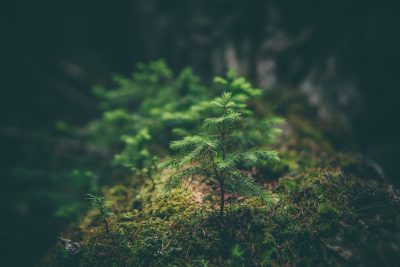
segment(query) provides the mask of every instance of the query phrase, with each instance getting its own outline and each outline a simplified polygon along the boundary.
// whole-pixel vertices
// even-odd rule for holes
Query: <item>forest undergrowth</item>
[[[78,220],[60,235],[64,239],[52,248],[42,262],[42,266],[324,266],[328,265],[343,266],[391,266],[400,263],[400,210],[398,193],[384,178],[377,167],[361,157],[336,150],[325,134],[329,129],[318,122],[315,112],[300,93],[285,89],[262,90],[254,87],[244,78],[231,71],[224,76],[215,78],[212,85],[204,85],[189,68],[175,75],[162,60],[139,65],[132,77],[115,76],[113,90],[97,86],[93,92],[99,97],[101,116],[84,127],[71,127],[62,122],[59,126],[66,136],[80,140],[93,149],[81,156],[84,160],[101,151],[101,160],[74,171],[75,175],[91,181],[93,190],[88,195],[92,208],[80,215]]]

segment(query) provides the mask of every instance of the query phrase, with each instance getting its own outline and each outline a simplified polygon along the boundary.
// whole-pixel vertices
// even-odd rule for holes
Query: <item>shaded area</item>
[[[398,38],[399,20],[396,16],[395,4],[366,1],[360,2],[336,1],[328,4],[316,1],[229,1],[162,1],[148,0],[126,1],[69,1],[65,2],[43,1],[37,2],[16,0],[2,6],[0,28],[3,36],[1,45],[0,152],[2,228],[1,235],[2,249],[12,263],[30,266],[45,250],[68,221],[62,218],[55,219],[53,215],[58,206],[70,200],[61,200],[52,192],[61,192],[67,175],[59,175],[60,171],[75,165],[72,158],[55,157],[63,143],[54,127],[56,121],[61,120],[76,124],[82,124],[97,115],[96,104],[88,89],[96,83],[110,84],[110,73],[130,74],[136,62],[164,57],[175,71],[185,66],[191,66],[206,79],[231,67],[238,69],[240,73],[265,86],[285,86],[304,91],[318,108],[321,117],[338,128],[336,122],[347,126],[353,138],[343,138],[342,133],[328,132],[337,147],[357,150],[377,161],[383,168],[388,178],[398,184],[400,171],[396,159],[399,131],[396,127],[398,109],[397,90],[399,83],[396,64],[399,60],[400,42]]]

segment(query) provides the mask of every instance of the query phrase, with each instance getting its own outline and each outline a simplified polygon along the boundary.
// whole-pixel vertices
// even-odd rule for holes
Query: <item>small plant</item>
[[[241,114],[251,114],[244,103],[238,104],[234,101],[231,93],[223,93],[221,97],[216,98],[211,104],[212,108],[216,111],[216,117],[208,118],[204,120],[203,126],[204,132],[200,134],[192,136],[186,136],[181,140],[172,142],[170,146],[172,150],[178,151],[178,156],[165,164],[164,166],[168,166],[177,170],[175,174],[171,176],[169,183],[169,188],[175,187],[181,184],[183,181],[202,177],[212,182],[216,182],[218,186],[220,207],[220,217],[223,219],[225,203],[225,192],[235,193],[245,195],[255,195],[266,201],[269,199],[264,189],[257,185],[254,181],[249,172],[244,169],[244,166],[252,166],[262,159],[273,161],[279,160],[278,156],[276,152],[262,148],[250,148],[247,143],[242,143],[238,137],[246,133],[246,129],[241,127],[246,118]]]
[[[121,153],[116,155],[114,159],[116,163],[121,164],[126,167],[131,169],[132,172],[143,179],[149,179],[152,184],[152,190],[154,190],[156,185],[154,177],[157,171],[158,157],[156,156],[152,156],[149,150],[149,145],[151,138],[147,128],[145,128],[140,131],[134,136],[122,136],[125,143],[125,149]]]
[[[105,230],[106,230],[107,234],[109,233],[109,224],[107,219],[111,214],[108,210],[108,204],[105,200],[104,197],[98,195],[97,190],[97,186],[93,184],[91,192],[93,193],[87,194],[87,198],[90,202],[92,208],[96,209],[99,211],[103,221]]]
[[[150,190],[154,190],[156,185],[154,178],[155,173],[158,171],[158,164],[159,158],[155,156],[153,156],[146,160],[145,165],[146,167],[141,170],[142,174],[150,180],[151,180],[152,184],[152,189]]]

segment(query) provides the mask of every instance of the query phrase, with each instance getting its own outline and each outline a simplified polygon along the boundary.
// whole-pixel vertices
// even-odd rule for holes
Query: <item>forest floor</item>
[[[400,262],[400,198],[392,186],[386,182],[379,169],[372,163],[359,156],[341,153],[335,149],[296,99],[286,99],[284,114],[287,121],[282,138],[275,147],[282,159],[279,164],[271,165],[266,164],[261,170],[254,170],[256,181],[266,189],[270,197],[270,203],[266,204],[253,197],[239,197],[226,194],[227,207],[223,220],[219,219],[219,207],[213,186],[198,182],[165,193],[164,186],[169,177],[168,170],[158,175],[154,191],[149,181],[138,185],[128,179],[124,183],[103,188],[104,197],[110,204],[112,215],[109,219],[110,233],[106,232],[100,214],[94,210],[90,210],[60,235],[81,245],[83,250],[75,255],[70,255],[62,244],[55,245],[42,262],[43,266],[255,266],[398,266]]]

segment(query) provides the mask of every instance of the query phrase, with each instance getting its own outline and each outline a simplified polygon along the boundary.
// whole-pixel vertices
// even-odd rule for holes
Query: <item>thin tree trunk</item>
[[[109,233],[109,225],[105,215],[105,213],[102,209],[101,212],[101,213],[105,227],[107,234]]]
[[[224,190],[224,181],[222,178],[220,181],[220,217],[222,221],[224,214],[225,199],[224,198],[225,193]]]
[[[106,230],[107,234],[109,233],[109,227],[107,219],[105,217],[103,218]]]
[[[215,163],[214,158],[212,154],[210,154],[211,162],[216,177],[219,182],[220,188],[220,215],[221,221],[223,220],[224,210],[224,203],[225,205],[224,196],[224,178],[219,175],[221,174],[219,174]]]

